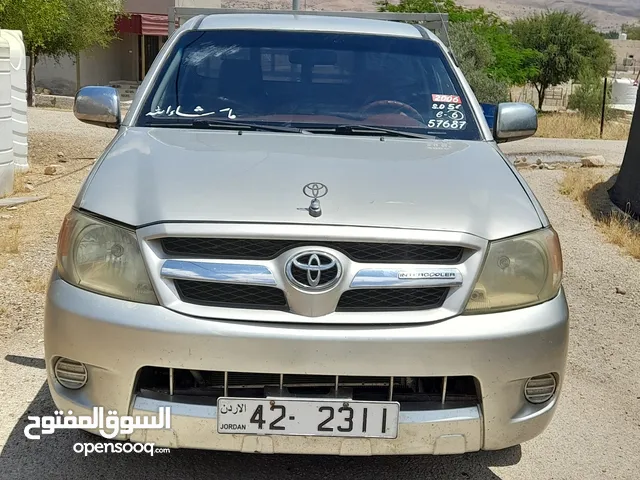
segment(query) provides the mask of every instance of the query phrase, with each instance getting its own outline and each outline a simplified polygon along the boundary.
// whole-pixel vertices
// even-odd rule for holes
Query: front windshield
[[[177,42],[150,90],[137,122],[137,126],[189,125],[194,119],[236,121],[244,124],[292,126],[312,131],[330,131],[338,126],[358,125],[431,135],[443,138],[473,140],[481,137],[470,105],[439,46],[435,42],[424,39],[355,34],[315,32],[244,30],[187,31]]]

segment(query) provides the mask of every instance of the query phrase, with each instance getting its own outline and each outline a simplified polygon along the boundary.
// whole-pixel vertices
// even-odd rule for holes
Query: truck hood
[[[132,226],[171,221],[286,223],[389,227],[466,232],[491,240],[539,228],[542,224],[530,199],[517,178],[493,144],[484,142],[430,140],[313,134],[297,134],[265,132],[235,132],[164,128],[129,128],[121,131],[94,167],[78,198],[77,207]],[[306,211],[311,201],[302,191],[309,182],[320,182],[328,187],[327,195],[320,199],[322,215],[314,218]]]

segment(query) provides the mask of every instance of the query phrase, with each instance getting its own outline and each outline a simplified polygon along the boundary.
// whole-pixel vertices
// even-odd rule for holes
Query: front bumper
[[[199,448],[249,452],[362,455],[379,454],[443,454],[500,449],[519,444],[540,434],[547,427],[556,408],[564,376],[568,344],[568,310],[564,292],[545,304],[509,312],[488,315],[460,316],[432,324],[388,327],[264,324],[195,318],[179,314],[162,307],[127,302],[87,292],[67,284],[54,273],[47,297],[45,320],[45,355],[50,391],[57,408],[88,416],[97,405],[131,415],[155,414],[160,406],[171,406],[171,430],[138,430],[129,436],[115,437],[175,448]],[[140,397],[134,394],[138,370],[146,366],[201,370],[330,375],[396,376],[474,376],[481,386],[481,403],[474,407],[401,411],[398,437],[394,440],[349,438],[233,435],[216,433],[216,407]],[[89,382],[80,390],[66,390],[53,377],[53,361],[61,356],[87,364]],[[522,390],[528,377],[554,372],[559,380],[555,397],[542,405],[532,405],[525,400]]]

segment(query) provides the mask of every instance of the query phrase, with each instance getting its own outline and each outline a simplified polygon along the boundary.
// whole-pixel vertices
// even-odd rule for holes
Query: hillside
[[[640,18],[640,1],[636,0],[458,0],[459,4],[471,7],[482,6],[504,18],[513,18],[523,16],[535,11],[547,8],[558,9],[565,9],[584,12],[586,18],[592,21],[602,30],[617,29],[624,23],[632,22]],[[300,0],[301,7],[310,10],[366,11],[376,11],[375,0]],[[223,0],[222,7],[230,8],[290,9],[292,2],[288,0]]]
[[[459,4],[471,7],[482,6],[487,9],[495,12],[504,18],[513,18],[523,16],[535,11],[548,8],[561,10],[565,9],[577,12],[583,12],[586,18],[594,22],[601,30],[617,29],[624,23],[632,23],[640,18],[640,1],[636,0],[458,0]]]

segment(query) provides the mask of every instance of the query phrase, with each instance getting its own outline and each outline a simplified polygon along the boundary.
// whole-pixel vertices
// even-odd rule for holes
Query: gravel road
[[[572,314],[571,341],[568,375],[558,411],[549,428],[539,437],[523,445],[498,452],[480,452],[463,456],[342,458],[302,456],[263,456],[174,449],[171,453],[152,457],[144,454],[93,454],[87,457],[73,452],[73,443],[98,440],[80,431],[60,431],[37,440],[27,440],[23,433],[29,415],[50,415],[54,409],[45,384],[42,337],[44,291],[42,284],[53,265],[58,228],[93,160],[115,132],[78,123],[68,112],[30,111],[33,172],[25,178],[35,185],[35,194],[47,194],[50,198],[9,211],[0,211],[0,233],[11,223],[20,225],[21,239],[19,254],[0,253],[0,426],[0,480],[44,478],[78,479],[97,478],[205,478],[227,480],[280,478],[310,480],[336,478],[350,480],[375,478],[390,479],[637,479],[640,466],[640,379],[636,366],[640,365],[640,285],[640,264],[603,240],[588,212],[556,192],[563,171],[529,170],[523,172],[560,234],[565,260],[565,286]],[[58,162],[63,173],[50,178],[41,174],[45,164]],[[608,145],[585,153],[603,154],[619,147]],[[626,291],[624,295],[616,293],[616,286]]]

